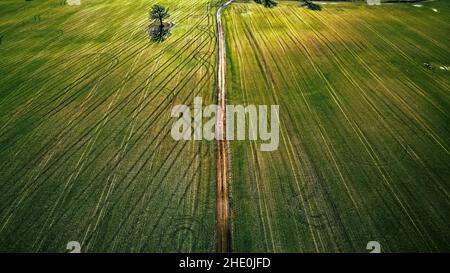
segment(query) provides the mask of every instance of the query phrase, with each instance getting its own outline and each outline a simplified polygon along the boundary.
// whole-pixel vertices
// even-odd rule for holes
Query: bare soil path
[[[223,253],[232,252],[231,239],[231,226],[229,200],[229,190],[228,183],[229,178],[228,173],[229,167],[228,144],[225,137],[226,119],[226,87],[225,83],[226,77],[226,52],[223,25],[221,20],[222,10],[233,2],[233,0],[229,0],[221,5],[217,11],[216,16],[217,38],[217,102],[218,106],[216,124],[216,128],[218,136],[217,140],[217,193],[216,220],[217,252]]]

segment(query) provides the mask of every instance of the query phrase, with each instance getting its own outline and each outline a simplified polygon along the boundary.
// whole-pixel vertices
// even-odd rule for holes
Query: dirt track
[[[218,136],[217,145],[217,195],[216,220],[217,252],[232,252],[231,241],[231,227],[230,218],[228,177],[228,164],[229,160],[228,153],[228,144],[225,137],[226,115],[226,87],[225,83],[226,75],[226,54],[224,32],[221,17],[223,9],[234,1],[230,0],[222,4],[217,11],[216,15],[217,37],[217,101],[218,107],[216,124],[216,128]]]

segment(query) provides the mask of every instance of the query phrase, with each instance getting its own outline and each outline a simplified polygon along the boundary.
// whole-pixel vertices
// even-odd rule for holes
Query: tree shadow
[[[171,33],[171,29],[172,25],[168,23],[163,23],[162,25],[158,24],[159,25],[150,25],[148,29],[148,33],[151,41],[158,43],[162,43],[163,42],[169,37]]]
[[[264,7],[268,8],[272,8],[277,6],[278,3],[274,0],[255,0],[256,3],[264,5]]]
[[[308,0],[304,1],[303,7],[304,6],[305,6],[309,9],[315,11],[320,11],[322,10],[321,6],[312,2]]]

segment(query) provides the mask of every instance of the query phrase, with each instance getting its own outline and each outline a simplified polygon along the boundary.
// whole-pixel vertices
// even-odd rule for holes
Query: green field
[[[223,11],[227,49],[227,100],[229,104],[280,105],[280,147],[274,152],[260,152],[258,141],[230,141],[232,247],[234,252],[365,252],[368,241],[380,241],[382,252],[419,251],[435,252],[450,251],[450,70],[450,1],[422,2],[418,8],[409,3],[368,6],[363,3],[323,3],[321,11],[311,11],[294,1],[281,1],[276,8],[269,9],[250,1],[233,3]],[[215,252],[216,164],[216,143],[212,141],[175,141],[170,135],[172,106],[179,104],[192,105],[195,96],[202,96],[204,106],[216,102],[216,40],[215,13],[222,0],[82,0],[79,6],[64,5],[64,0],[1,0],[0,9],[0,252],[67,252],[68,241],[79,241],[83,252]],[[148,11],[155,2],[168,7],[171,15],[168,21],[174,24],[168,39],[160,44],[150,41],[146,28],[150,23]],[[431,63],[432,71],[423,64]]]
[[[321,11],[311,11],[301,7],[297,2],[283,2],[271,10],[252,3],[232,4],[225,13],[228,52],[228,99],[231,104],[278,104],[280,109],[280,148],[275,152],[260,152],[258,142],[232,142],[232,175],[233,248],[240,252],[365,252],[368,241],[379,241],[384,252],[413,251],[450,251],[449,223],[450,213],[449,185],[450,179],[450,118],[450,72],[439,68],[450,64],[450,27],[449,20],[450,6],[448,1],[423,3],[421,8],[406,4],[386,5],[371,7],[361,4],[324,4]],[[422,65],[426,62],[431,63],[435,69],[431,71]]]
[[[170,136],[172,105],[186,102],[190,105],[197,94],[210,104],[214,97],[215,38],[214,33],[214,1],[165,1],[81,0],[81,6],[63,5],[64,1],[24,1],[2,0],[0,4],[0,30],[2,41],[0,48],[0,203],[0,251],[38,251],[65,252],[68,241],[80,241],[83,252],[105,251],[160,252],[193,251],[214,251],[214,183],[215,171],[213,142],[176,142]],[[158,2],[171,10],[170,22],[175,24],[170,37],[162,44],[151,43],[147,31],[150,6]]]

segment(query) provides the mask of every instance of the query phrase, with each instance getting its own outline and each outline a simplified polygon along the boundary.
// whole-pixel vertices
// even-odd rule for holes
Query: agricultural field
[[[280,105],[280,146],[276,152],[260,152],[258,141],[231,142],[231,207],[233,222],[233,250],[237,252],[368,252],[365,247],[370,240],[380,242],[382,252],[450,251],[450,201],[449,197],[450,163],[450,41],[450,1],[391,4],[368,6],[363,3],[320,3],[321,11],[309,10],[292,1],[281,1],[276,8],[265,8],[252,2],[238,2],[231,5],[224,12],[225,32],[227,36],[227,95],[229,104]]]
[[[215,186],[214,143],[206,141],[175,141],[170,136],[172,104],[191,104],[195,96],[202,96],[205,103],[212,103],[214,99],[215,34],[214,13],[217,1],[201,0],[180,1],[158,0],[82,0],[80,5],[68,5],[62,0],[35,0],[29,1],[1,0],[0,8],[0,252],[67,252],[66,246],[70,240],[80,242],[82,252],[214,252],[215,200]],[[166,6],[170,10],[171,34],[163,43],[151,42],[146,28],[150,24],[149,10],[155,2]]]
[[[367,242],[379,241],[382,252],[450,252],[450,169],[448,165],[450,158],[450,2],[442,0],[369,6],[363,1],[345,2],[318,2],[320,10],[309,10],[298,1],[280,1],[276,7],[267,8],[252,1],[235,1],[227,6],[220,0],[1,0],[0,9],[0,252],[70,252],[75,241],[81,245],[81,252],[218,252],[229,249],[233,252],[368,252]],[[177,141],[171,135],[173,106],[182,104],[193,107],[194,97],[201,97],[204,105],[224,102],[234,105],[279,105],[280,139],[278,150],[269,152],[259,150],[260,141]],[[166,19],[170,34],[159,42],[151,40],[149,11],[155,3],[168,8],[171,17]],[[225,119],[218,118],[215,124],[225,125]]]

